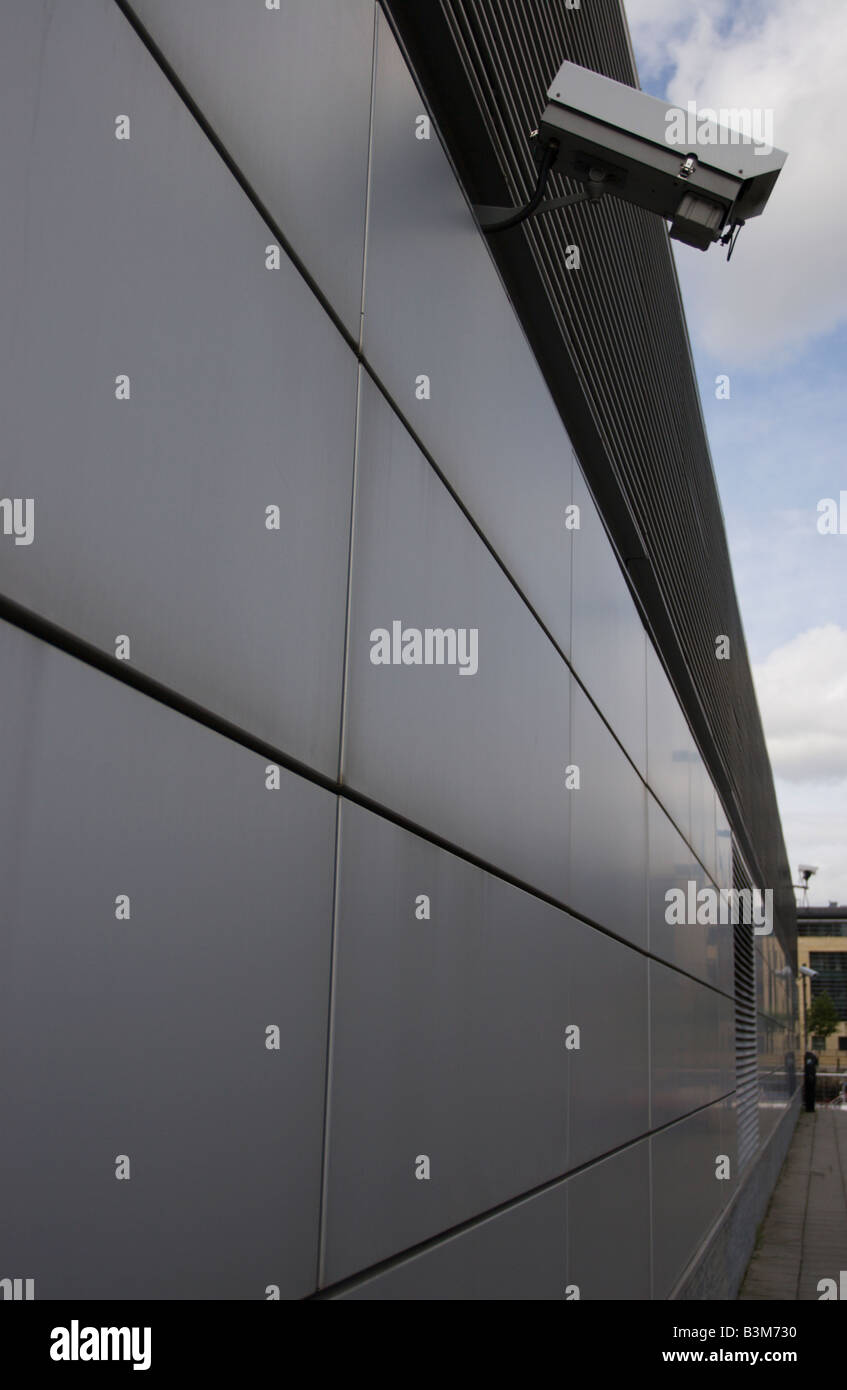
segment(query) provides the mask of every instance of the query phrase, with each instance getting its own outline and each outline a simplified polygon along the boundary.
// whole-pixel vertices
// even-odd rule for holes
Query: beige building
[[[798,908],[798,965],[818,972],[812,977],[800,976],[800,1018],[802,1047],[810,1046],[819,1058],[820,1070],[847,1072],[847,906],[831,904],[828,908]],[[826,1039],[806,1036],[806,1015],[811,1003],[823,992],[829,993],[839,1017],[838,1030]]]

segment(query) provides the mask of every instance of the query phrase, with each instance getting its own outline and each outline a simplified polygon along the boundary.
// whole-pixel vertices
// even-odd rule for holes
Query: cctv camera
[[[808,881],[809,878],[818,872],[818,867],[801,864],[798,867],[799,874]]]
[[[632,203],[671,221],[670,236],[703,251],[720,238],[724,227],[735,228],[762,212],[787,156],[763,141],[754,140],[719,122],[691,120],[692,110],[687,113],[643,92],[568,62],[563,64],[548,91],[548,103],[539,126],[539,147],[556,146],[552,168],[569,177]]]

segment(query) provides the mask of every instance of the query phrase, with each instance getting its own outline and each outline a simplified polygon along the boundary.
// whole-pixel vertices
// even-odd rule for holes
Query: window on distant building
[[[810,967],[818,972],[811,984],[812,1000],[824,992],[828,993],[834,1005],[839,1019],[847,1020],[847,951],[819,952],[812,951],[810,955]]]

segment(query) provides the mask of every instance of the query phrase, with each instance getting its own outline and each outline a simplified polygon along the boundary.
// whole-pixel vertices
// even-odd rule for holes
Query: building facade
[[[798,966],[814,970],[815,976],[801,982],[800,1019],[803,1044],[812,1048],[818,1057],[821,1070],[847,1073],[847,907],[832,904],[826,908],[798,907]],[[813,1035],[806,1024],[807,1008],[823,993],[827,993],[832,1001],[838,1018],[837,1030],[827,1037]]]
[[[359,0],[81,0],[73,6],[14,0],[0,14],[4,145],[3,411],[8,443],[0,556],[3,930],[2,1175],[5,1277],[34,1279],[36,1298],[662,1299],[735,1293],[796,1109],[793,900],[666,229],[628,206],[589,209],[485,241],[470,203],[520,200],[532,169],[519,132],[563,58],[637,81],[620,5],[408,5]],[[772,930],[668,913],[669,902],[737,887],[773,891]]]

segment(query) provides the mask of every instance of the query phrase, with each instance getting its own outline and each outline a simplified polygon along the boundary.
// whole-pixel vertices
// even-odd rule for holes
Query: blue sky
[[[774,143],[790,155],[763,216],[743,228],[731,263],[719,247],[704,253],[674,244],[711,448],[732,555],[736,587],[774,771],[790,864],[795,876],[799,861],[821,866],[809,896],[812,904],[847,903],[847,535],[820,535],[817,502],[847,489],[847,286],[844,222],[847,198],[838,168],[847,50],[847,11],[844,0],[742,0],[625,0],[642,87],[681,106],[767,108],[773,115]],[[730,399],[716,398],[716,376],[730,376]]]

